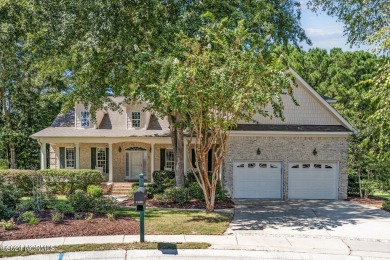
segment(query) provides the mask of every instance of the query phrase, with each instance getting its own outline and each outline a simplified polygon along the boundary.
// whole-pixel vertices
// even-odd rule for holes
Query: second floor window
[[[132,127],[140,127],[141,123],[141,121],[140,112],[132,112]]]
[[[81,127],[89,127],[90,125],[90,116],[88,111],[81,111]]]

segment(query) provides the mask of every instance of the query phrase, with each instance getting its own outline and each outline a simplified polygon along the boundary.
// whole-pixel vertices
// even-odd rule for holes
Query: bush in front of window
[[[153,181],[158,184],[163,182],[168,179],[171,180],[175,180],[175,173],[173,171],[169,171],[162,170],[158,171],[154,171],[153,174]]]
[[[184,204],[188,202],[189,202],[190,198],[189,196],[188,189],[187,188],[173,187],[174,188],[169,188],[165,190],[162,196],[163,203],[164,202],[169,203],[173,203]]]
[[[191,198],[200,199],[204,199],[204,195],[202,189],[196,180],[196,179],[192,171],[189,171],[185,177],[185,183],[186,187],[188,187],[190,194]],[[227,190],[223,189],[221,185],[220,180],[218,180],[216,189],[215,198],[216,201],[223,201],[227,199],[228,195]],[[209,172],[209,177],[211,181],[212,172]],[[199,194],[201,193],[202,195]]]
[[[47,190],[52,193],[69,195],[79,189],[87,192],[87,187],[90,185],[98,185],[104,181],[104,178],[100,172],[96,170],[86,169],[48,169],[44,170],[39,170],[38,173],[42,175],[46,189]]]

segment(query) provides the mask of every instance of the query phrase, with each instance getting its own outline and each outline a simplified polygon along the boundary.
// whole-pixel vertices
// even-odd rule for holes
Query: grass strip
[[[136,242],[138,243],[125,243],[91,244],[67,245],[58,246],[51,248],[54,250],[42,251],[35,251],[27,248],[19,250],[12,250],[8,251],[0,248],[0,258],[7,257],[25,256],[43,254],[50,254],[72,252],[96,251],[117,250],[153,250],[176,249],[207,249],[211,245],[207,243],[197,243],[193,242],[183,243],[166,243],[148,242],[142,243]]]
[[[180,235],[184,234],[199,235],[222,235],[228,227],[233,217],[233,214],[229,214],[216,212],[208,213],[201,210],[197,211],[162,209],[147,209],[145,212],[145,231],[147,235]],[[119,216],[127,216],[139,220],[139,212],[137,212],[132,208],[122,208],[115,213]]]

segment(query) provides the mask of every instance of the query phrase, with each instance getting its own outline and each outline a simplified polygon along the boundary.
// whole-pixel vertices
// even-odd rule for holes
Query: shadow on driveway
[[[374,209],[350,202],[346,201],[304,200],[291,200],[287,201],[273,200],[241,199],[235,201],[236,206],[234,218],[229,228],[232,232],[239,231],[259,231],[264,230],[271,234],[273,230],[281,233],[283,229],[291,231],[312,231],[321,230],[325,231],[334,229],[347,224],[351,224],[355,225],[360,222],[368,220],[381,221],[390,221],[390,214],[380,209]]]

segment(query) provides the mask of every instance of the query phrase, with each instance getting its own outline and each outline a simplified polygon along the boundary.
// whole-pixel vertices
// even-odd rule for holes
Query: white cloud
[[[327,27],[323,28],[305,28],[305,31],[309,38],[343,38],[343,32],[342,28],[338,27]]]

